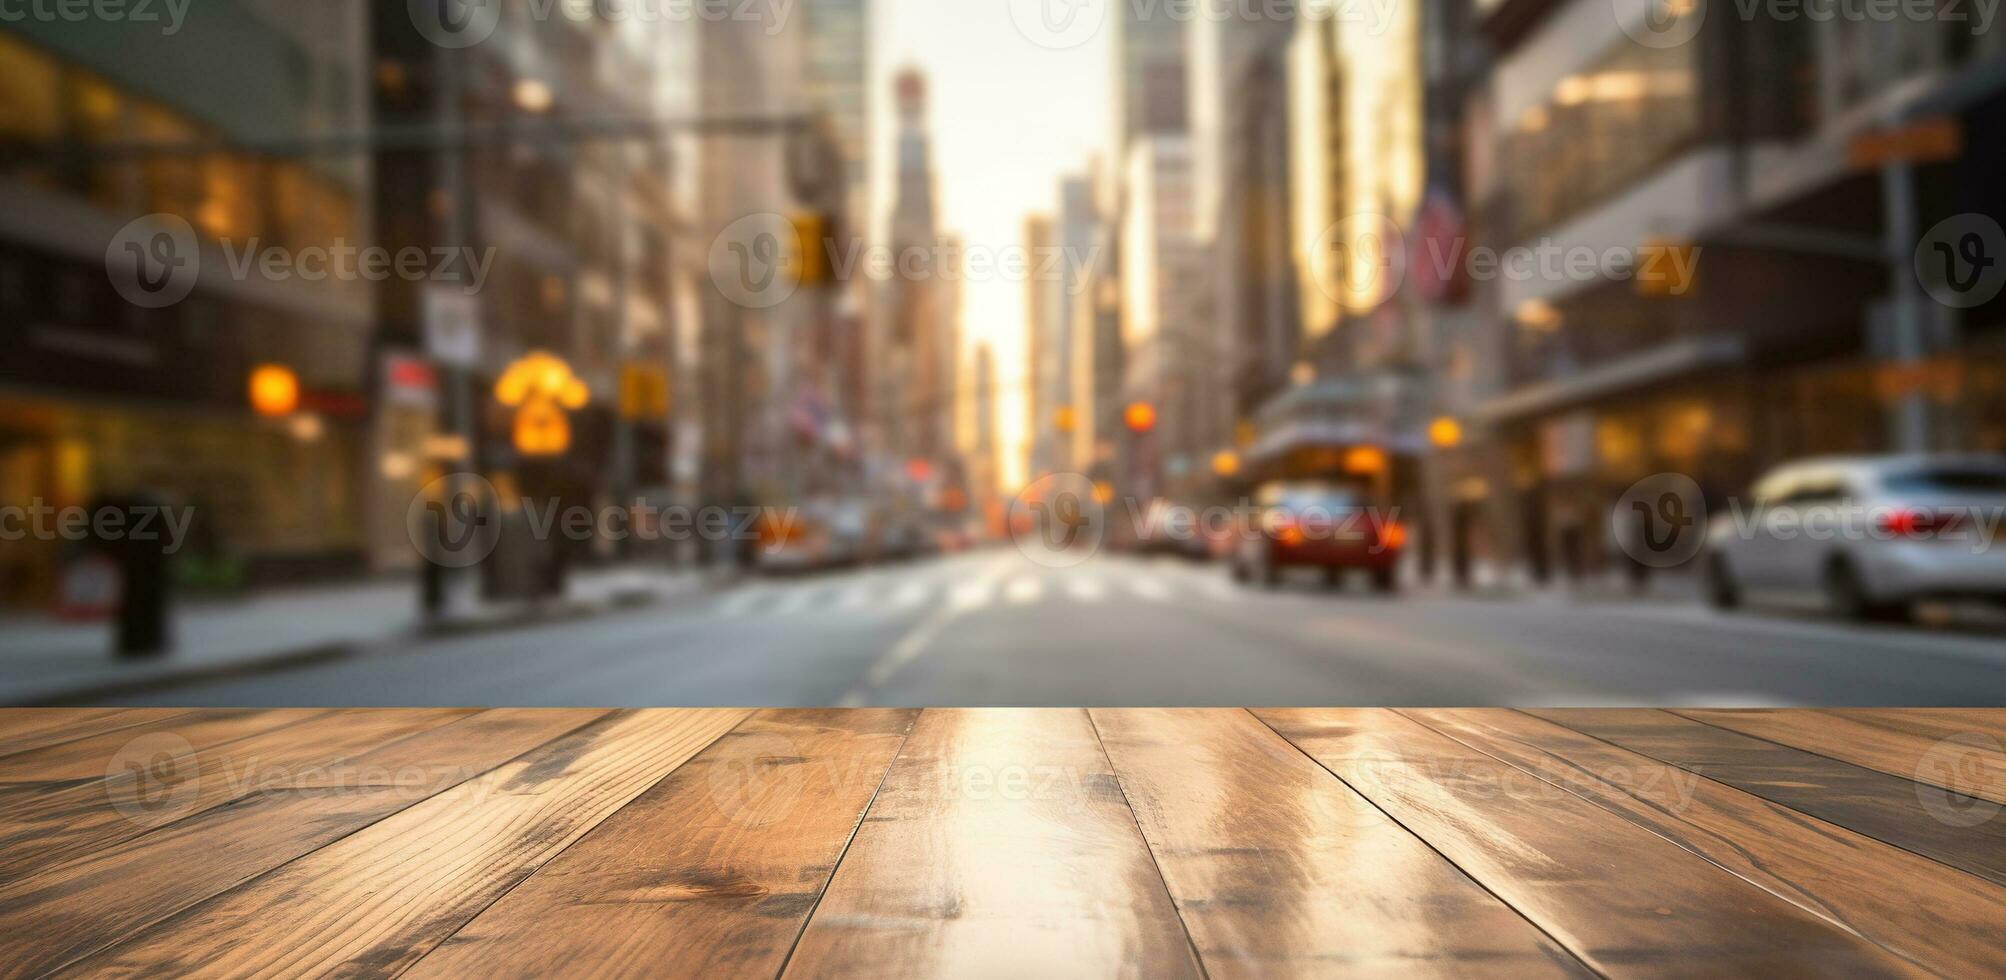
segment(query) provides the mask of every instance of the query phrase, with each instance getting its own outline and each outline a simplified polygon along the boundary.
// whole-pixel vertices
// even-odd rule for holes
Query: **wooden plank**
[[[1953,795],[1890,775],[1663,712],[1572,709],[1528,712],[1638,753],[1687,769],[1799,812],[1925,856],[1998,884],[2006,885],[2006,819],[1997,819],[1996,803]]]
[[[1989,735],[2006,743],[2006,710],[1938,708],[1906,709],[1878,708],[1822,709],[1828,714],[1937,739],[1973,734]]]
[[[724,736],[540,870],[417,964],[407,977],[540,977],[582,972],[634,976],[776,976],[918,713],[911,710],[790,710],[761,712]]]
[[[744,711],[691,709],[622,712],[585,727],[473,780],[460,784],[158,924],[63,971],[75,975],[250,975],[396,974],[414,962],[540,866],[746,716]]]
[[[105,731],[88,737],[65,741],[0,759],[0,783],[50,783],[105,779],[114,767],[123,774],[123,763],[138,764],[140,756],[161,745],[175,751],[200,752],[252,735],[330,714],[320,709],[235,709],[177,714],[137,726]]]
[[[1259,716],[1602,974],[1673,976],[1788,974],[1923,975],[1913,965],[1606,810],[1388,710],[1260,710]]]
[[[0,708],[0,756],[8,756],[55,744],[158,721],[183,713],[182,709],[56,708]]]
[[[2006,754],[1995,737],[1982,733],[1968,733],[1966,737],[1935,736],[1822,711],[1757,709],[1753,710],[1675,710],[1684,717],[1976,798],[2006,804]]]
[[[307,719],[213,745],[207,733],[175,744],[180,727],[149,732],[115,748],[100,747],[110,758],[74,760],[78,769],[117,773],[111,777],[54,786],[10,800],[7,812],[0,816],[0,880],[23,877],[245,796],[297,783],[310,784],[327,765],[472,714],[470,709],[375,709],[316,713]],[[190,729],[206,731],[206,712],[189,715]],[[245,720],[231,716],[222,727],[233,730]]]
[[[2006,889],[1948,869],[1926,858],[1805,815],[1684,770],[1531,716],[1501,710],[1403,711],[1428,726],[1620,814],[1741,877],[1861,935],[1912,962],[1950,976],[2006,976],[2006,951],[1989,936],[2006,922]]]
[[[1539,930],[1247,712],[1237,709],[1123,710],[1091,711],[1111,762],[1209,976],[1313,976],[1370,973],[1428,976],[1589,974],[1577,960]]]
[[[495,710],[435,729],[357,758],[354,767],[331,768],[322,777],[247,797],[169,825],[113,848],[100,850],[55,870],[0,887],[0,978],[41,975],[142,929],[604,716],[604,711]],[[338,771],[353,774],[348,784],[336,785],[326,776]]]
[[[929,710],[922,713],[790,959],[786,975],[802,977],[1074,976],[1197,977],[1191,948],[1084,711],[1039,709]]]

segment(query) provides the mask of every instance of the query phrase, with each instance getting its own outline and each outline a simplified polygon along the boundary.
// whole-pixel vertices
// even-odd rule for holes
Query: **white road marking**
[[[887,602],[892,608],[903,608],[919,604],[927,598],[931,590],[927,583],[915,580],[907,582],[896,591]]]
[[[1044,588],[1043,583],[1037,579],[1027,576],[1020,576],[1010,582],[1004,594],[1009,604],[1020,605],[1034,602],[1043,594]]]
[[[959,611],[971,611],[985,607],[994,600],[997,582],[992,578],[985,578],[962,583],[954,587],[949,596],[948,606]]]
[[[919,657],[928,645],[942,633],[958,617],[986,606],[993,600],[1000,575],[1005,565],[990,562],[977,577],[953,587],[946,602],[937,607],[886,651],[866,672],[862,681],[839,700],[840,706],[855,707],[868,703],[872,691],[885,685],[899,670]]]
[[[737,617],[747,615],[754,607],[768,598],[773,594],[772,590],[756,588],[738,591],[724,598],[715,609],[718,615],[728,617]]]
[[[873,579],[866,579],[855,584],[845,591],[837,604],[837,608],[848,611],[852,611],[864,608],[870,604],[877,581]]]
[[[769,611],[769,615],[793,615],[805,612],[824,591],[818,588],[805,586],[798,586],[783,595],[780,600]]]
[[[1071,598],[1080,602],[1097,603],[1106,597],[1106,587],[1096,578],[1076,578],[1067,580],[1066,589]]]
[[[1208,576],[1201,579],[1200,590],[1212,598],[1225,601],[1236,601],[1241,598],[1242,591],[1232,583],[1223,578],[1215,576]]]

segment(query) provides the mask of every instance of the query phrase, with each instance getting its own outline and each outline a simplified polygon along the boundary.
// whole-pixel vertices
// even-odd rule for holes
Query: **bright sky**
[[[1111,125],[1110,65],[1111,39],[1103,34],[1071,50],[1049,50],[1026,40],[1014,27],[1007,3],[948,0],[874,0],[874,176],[879,209],[887,213],[891,203],[897,121],[891,95],[894,75],[907,66],[919,67],[929,79],[929,117],[940,220],[944,230],[961,234],[967,246],[997,249],[1021,245],[1026,214],[1056,211],[1060,177],[1085,173],[1092,158],[1103,151]],[[965,348],[986,340],[993,346],[999,386],[999,437],[1004,448],[1006,485],[1020,482],[1026,421],[1021,386],[1025,360],[1022,281],[967,281],[963,322]]]

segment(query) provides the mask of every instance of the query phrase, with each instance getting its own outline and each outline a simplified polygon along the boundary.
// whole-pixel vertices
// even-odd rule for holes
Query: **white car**
[[[1977,598],[2006,602],[2006,548],[1993,540],[2006,512],[2006,456],[1917,455],[1813,459],[1780,467],[1756,483],[1751,500],[1735,501],[1727,513],[1717,513],[1709,526],[1705,564],[1709,598],[1717,608],[1735,608],[1749,595],[1817,599],[1833,614],[1850,619],[1900,618],[1919,600]]]

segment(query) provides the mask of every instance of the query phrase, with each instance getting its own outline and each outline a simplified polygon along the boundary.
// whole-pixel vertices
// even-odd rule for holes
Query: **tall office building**
[[[873,368],[879,373],[872,380],[880,442],[893,474],[924,475],[926,479],[907,482],[930,484],[952,449],[952,388],[956,351],[949,307],[937,261],[922,263],[899,261],[890,279],[881,284],[874,315]],[[938,260],[946,251],[937,222],[930,138],[926,126],[926,80],[917,70],[906,70],[894,80],[900,122],[896,145],[896,174],[890,241],[894,257],[929,256]]]

